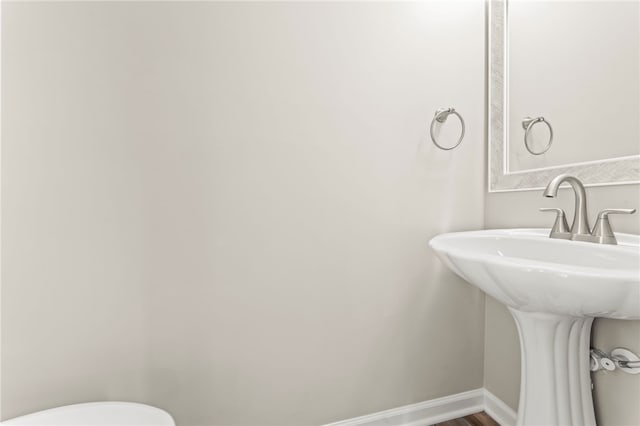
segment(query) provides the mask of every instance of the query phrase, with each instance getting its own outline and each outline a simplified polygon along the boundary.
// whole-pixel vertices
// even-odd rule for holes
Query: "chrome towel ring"
[[[553,140],[553,129],[549,122],[543,117],[532,118],[530,117],[525,117],[522,122],[522,125],[525,130],[524,139],[525,146],[528,151],[533,155],[541,155],[547,152],[550,148],[552,144]],[[541,151],[537,152],[533,150],[530,146],[528,137],[532,128],[535,124],[540,122],[544,122],[549,128],[550,135],[548,143],[545,148]]]
[[[457,147],[462,141],[464,137],[465,133],[465,123],[461,115],[453,108],[437,109],[434,116],[431,122],[430,129],[430,135],[433,142],[437,147],[443,150],[451,150]],[[448,117],[453,114],[459,118],[461,125],[461,134],[456,144],[450,147],[445,147],[439,144],[434,134],[434,130],[436,122],[441,123],[445,123]]]

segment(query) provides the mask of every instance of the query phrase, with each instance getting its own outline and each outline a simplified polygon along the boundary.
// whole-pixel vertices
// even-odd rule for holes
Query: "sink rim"
[[[612,278],[618,280],[640,281],[640,269],[637,264],[617,269],[585,266],[568,263],[552,262],[530,258],[506,256],[454,246],[446,243],[461,238],[490,238],[516,240],[544,241],[548,244],[557,246],[568,245],[577,245],[581,247],[592,247],[597,250],[636,254],[640,257],[640,235],[616,233],[619,243],[618,245],[600,245],[594,243],[547,238],[551,229],[537,228],[510,228],[506,229],[491,229],[445,233],[435,236],[429,241],[429,245],[437,252],[451,254],[471,260],[488,262],[507,267],[534,269],[540,272],[545,272],[557,274],[569,274],[573,276]]]

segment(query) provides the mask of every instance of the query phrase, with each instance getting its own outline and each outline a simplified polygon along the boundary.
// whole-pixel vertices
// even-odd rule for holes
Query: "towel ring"
[[[532,118],[530,117],[525,117],[522,122],[522,126],[525,130],[524,141],[526,149],[533,155],[541,155],[547,152],[550,148],[552,144],[553,140],[553,131],[552,127],[548,121],[543,117]],[[534,151],[530,146],[528,137],[533,126],[540,122],[544,122],[548,126],[550,134],[549,140],[547,145],[542,151],[538,152]]]
[[[433,142],[437,147],[443,150],[451,150],[457,147],[462,141],[464,137],[465,133],[465,123],[461,115],[453,108],[448,108],[444,109],[440,109],[436,110],[434,117],[431,122],[430,129],[430,135]],[[439,144],[434,134],[434,127],[436,122],[440,123],[444,123],[451,114],[457,116],[460,121],[461,125],[461,134],[456,144],[450,147],[445,147]]]

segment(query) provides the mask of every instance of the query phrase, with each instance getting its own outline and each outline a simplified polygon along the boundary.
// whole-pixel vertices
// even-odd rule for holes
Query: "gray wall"
[[[487,297],[485,327],[485,387],[509,404],[512,408],[517,409],[519,390],[520,351],[517,330],[508,310],[492,298]],[[539,212],[538,207],[561,206],[571,217],[573,209],[573,195],[570,189],[562,189],[557,199],[547,199],[541,196],[541,191],[531,191],[488,194],[486,199],[485,224],[487,228],[534,227],[549,227],[553,220],[549,215]],[[637,376],[615,371],[593,373],[595,402],[598,425],[640,425],[640,406],[637,402],[640,395],[640,382]],[[594,324],[592,346],[608,351],[616,347],[625,347],[640,354],[640,321],[597,319]],[[587,188],[590,218],[594,218],[599,210],[610,207],[640,208],[640,190],[638,185],[624,185]],[[640,221],[637,214],[633,216],[618,216],[611,218],[614,229],[619,232],[640,233]]]
[[[89,400],[116,399],[140,399],[145,389],[146,349],[149,343],[146,331],[147,269],[147,215],[142,175],[149,172],[138,164],[154,146],[141,138],[135,120],[141,108],[130,95],[138,90],[136,76],[126,66],[134,55],[120,25],[93,25],[101,9],[79,5],[2,3],[2,277],[1,334],[2,363],[1,402],[4,418],[43,408]]]
[[[484,11],[480,1],[471,3],[98,3],[2,3],[2,418],[63,404],[102,399],[125,399],[151,403],[169,410],[181,425],[306,424],[327,422],[482,387],[484,295],[446,271],[426,244],[431,236],[450,231],[483,227]],[[436,108],[455,106],[467,120],[467,138],[459,150],[438,152],[428,140],[428,124]]]

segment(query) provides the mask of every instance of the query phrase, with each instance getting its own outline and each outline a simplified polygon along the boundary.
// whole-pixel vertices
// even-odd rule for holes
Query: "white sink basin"
[[[430,244],[440,258],[451,270],[509,307],[526,312],[543,312],[574,316],[602,317],[624,319],[640,319],[640,237],[626,234],[617,234],[618,245],[607,245],[547,238],[550,231],[537,229],[515,229],[511,230],[491,230],[443,234],[432,239]]]
[[[640,237],[626,234],[616,234],[619,244],[615,246],[547,238],[550,230],[534,229],[512,229],[508,230],[491,230],[443,234],[432,239],[430,244],[444,263],[454,272],[507,306],[515,320],[521,342],[521,385],[517,424],[534,426],[585,425],[596,426],[591,393],[589,366],[590,331],[594,316],[622,319],[640,319]]]

